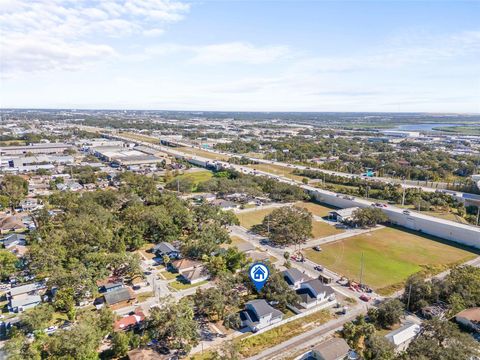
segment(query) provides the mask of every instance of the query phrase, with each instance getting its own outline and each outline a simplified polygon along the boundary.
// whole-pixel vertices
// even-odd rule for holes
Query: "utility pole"
[[[360,285],[362,285],[363,278],[364,266],[364,252],[362,252],[361,259],[360,277]]]
[[[411,311],[409,309],[410,301],[412,286],[412,284],[410,284],[409,287],[408,295],[407,306],[407,311]]]
[[[477,216],[476,223],[477,227],[479,225],[480,215],[480,203],[477,207]]]
[[[179,193],[180,192],[179,187],[179,180],[177,177],[177,192]]]
[[[404,206],[405,202],[406,189],[405,185],[406,187],[406,181],[404,177],[403,184],[403,189],[402,202],[402,206]]]

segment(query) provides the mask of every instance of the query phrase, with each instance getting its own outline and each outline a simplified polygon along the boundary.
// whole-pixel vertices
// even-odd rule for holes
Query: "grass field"
[[[229,156],[220,154],[214,153],[196,148],[184,147],[178,147],[174,149],[183,152],[187,154],[204,157],[208,159],[217,160],[227,161],[229,158]]]
[[[240,225],[248,229],[250,229],[253,225],[257,225],[261,223],[263,221],[264,217],[271,213],[274,210],[278,208],[268,208],[266,209],[253,210],[249,211],[236,213],[236,215],[240,222]]]
[[[294,204],[296,205],[295,206],[304,208],[311,212],[312,214],[320,217],[324,217],[328,215],[328,213],[334,209],[334,208],[329,207],[315,203],[311,202],[298,202]]]
[[[344,232],[344,230],[338,229],[333,226],[321,221],[312,221],[312,234],[314,239],[326,237],[332,235],[339,234]]]
[[[200,171],[187,172],[183,174],[178,176],[178,178],[182,178],[191,180],[195,185],[196,185],[201,182],[207,181],[213,177],[213,173],[211,171],[205,170],[198,170]]]
[[[364,256],[364,262],[363,281],[375,289],[380,293],[387,294],[401,287],[408,276],[418,272],[425,271],[431,273],[438,273],[451,266],[465,262],[475,257],[475,253],[433,239],[413,232],[401,230],[389,227],[365,234],[359,235],[322,246],[323,252],[317,252],[311,249],[305,251],[307,258],[351,279],[359,281],[362,252]]]

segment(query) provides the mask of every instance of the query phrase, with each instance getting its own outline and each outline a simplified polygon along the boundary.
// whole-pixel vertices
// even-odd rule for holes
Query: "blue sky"
[[[354,2],[334,1],[245,1],[116,0],[0,0],[1,107],[28,107],[268,111],[371,111],[480,112],[480,2],[440,1],[411,2],[399,1]]]

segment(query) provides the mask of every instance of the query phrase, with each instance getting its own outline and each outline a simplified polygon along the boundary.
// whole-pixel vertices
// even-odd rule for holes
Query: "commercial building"
[[[73,148],[73,145],[62,143],[38,143],[24,146],[14,146],[0,147],[0,155],[4,156],[13,155],[36,154],[58,154],[62,153],[66,150]]]

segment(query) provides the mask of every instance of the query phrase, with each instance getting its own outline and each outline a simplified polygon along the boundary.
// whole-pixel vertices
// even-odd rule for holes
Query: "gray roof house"
[[[207,269],[203,266],[199,266],[189,270],[185,271],[181,273],[182,278],[187,282],[190,284],[196,284],[200,282],[208,280],[210,278],[210,274]]]
[[[26,245],[26,238],[24,234],[15,233],[6,236],[0,240],[0,241],[6,249],[9,249],[18,245],[22,245],[22,246]]]
[[[19,295],[31,293],[46,289],[46,286],[44,282],[34,282],[36,283],[32,283],[16,287],[11,288],[8,294],[11,297],[15,297]]]
[[[245,310],[241,311],[240,315],[242,327],[246,327],[253,332],[257,332],[257,331],[274,324],[280,322],[283,318],[283,313],[269,305],[264,299],[258,299],[247,302],[245,305]]]
[[[9,301],[8,307],[9,311],[14,312],[21,312],[27,309],[34,307],[39,304],[40,304],[42,300],[39,292],[47,288],[44,282],[36,282],[34,283],[28,284],[12,288],[10,290],[7,294],[7,297]]]
[[[105,301],[107,305],[111,306],[115,305],[124,304],[130,301],[135,299],[134,295],[128,287],[122,287],[124,288],[117,289],[113,291],[105,293],[104,296]]]
[[[26,310],[34,307],[41,303],[41,297],[37,293],[31,294],[22,294],[10,299],[8,307],[10,312],[22,312]]]
[[[344,339],[340,338],[331,338],[326,340],[299,357],[294,360],[341,360],[346,359],[353,360],[358,358],[353,352],[350,352],[350,348]]]
[[[100,289],[101,292],[110,292],[123,288],[123,284],[120,282],[117,282],[113,283],[108,283],[104,285],[101,286]]]
[[[335,293],[331,287],[322,283],[319,279],[314,279],[301,283],[300,288],[297,289],[296,292],[299,296],[301,298],[300,305],[301,306],[306,309],[329,302],[335,300]]]
[[[299,270],[295,268],[289,268],[291,269],[283,270],[282,274],[285,280],[291,288],[295,289],[299,289],[301,285],[303,282],[311,280],[311,278],[307,275]]]
[[[171,244],[167,242],[162,242],[152,247],[152,252],[156,254],[158,257],[162,257],[166,255],[170,257],[172,259],[176,259],[180,258],[181,255],[179,250]]]

